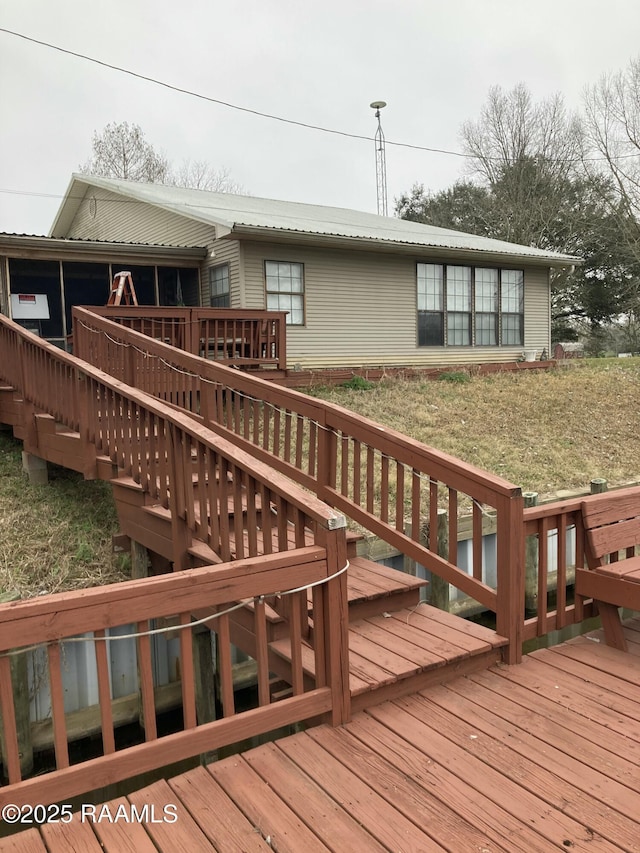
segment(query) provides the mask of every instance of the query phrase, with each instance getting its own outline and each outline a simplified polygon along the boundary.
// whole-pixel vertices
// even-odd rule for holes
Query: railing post
[[[276,337],[277,355],[277,366],[278,370],[287,370],[286,349],[286,315],[282,312],[281,315],[277,320],[277,333]]]
[[[334,501],[325,491],[330,488],[334,490],[336,483],[337,461],[337,436],[335,432],[326,426],[324,412],[318,416],[317,440],[318,444],[317,461],[317,473],[316,477],[317,487],[317,497],[332,506]]]
[[[325,659],[326,665],[326,684],[330,687],[332,695],[331,724],[337,726],[349,721],[351,716],[351,698],[349,682],[348,611],[347,588],[347,573],[346,571],[322,585],[324,624]],[[346,527],[333,530],[322,528],[318,529],[315,541],[326,549],[328,572],[334,574],[347,566],[346,539]]]
[[[513,664],[521,662],[524,625],[524,531],[523,499],[519,489],[513,495],[497,498],[497,599],[496,630],[498,634],[507,638],[510,642],[503,652],[504,663]]]

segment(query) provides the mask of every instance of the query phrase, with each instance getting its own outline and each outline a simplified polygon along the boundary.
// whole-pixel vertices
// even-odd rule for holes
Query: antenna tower
[[[386,154],[386,148],[385,139],[381,124],[380,115],[380,110],[386,106],[386,102],[382,101],[375,101],[370,104],[371,108],[375,110],[375,116],[378,120],[378,125],[375,137],[376,173],[377,199],[377,211],[379,215],[388,216],[387,197]]]

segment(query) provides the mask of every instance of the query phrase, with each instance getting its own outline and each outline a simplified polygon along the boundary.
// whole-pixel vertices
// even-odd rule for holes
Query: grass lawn
[[[0,593],[17,592],[23,597],[109,583],[126,579],[124,567],[114,566],[111,537],[117,530],[117,519],[110,484],[98,481],[84,481],[81,475],[49,464],[49,484],[42,486],[31,486],[22,470],[21,457],[22,444],[12,438],[10,433],[4,431],[0,436]]]
[[[640,359],[588,359],[549,371],[526,371],[470,377],[463,373],[464,381],[387,379],[368,391],[338,387],[312,389],[312,395],[337,403],[432,446],[499,475],[528,491],[538,491],[542,497],[563,488],[587,488],[592,477],[604,477],[612,485],[640,478]]]

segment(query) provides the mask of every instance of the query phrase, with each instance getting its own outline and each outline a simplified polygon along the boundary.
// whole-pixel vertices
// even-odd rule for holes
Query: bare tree
[[[630,62],[626,69],[615,74],[604,75],[597,84],[586,89],[584,99],[584,134],[585,138],[584,163],[587,172],[592,178],[604,172],[612,177],[617,191],[618,207],[628,239],[637,246],[640,234],[640,56]]]
[[[218,192],[243,193],[243,187],[234,181],[226,168],[216,169],[205,161],[187,159],[176,169],[172,168],[166,156],[160,153],[146,140],[143,132],[138,125],[125,122],[114,123],[108,124],[100,133],[94,131],[92,144],[93,154],[80,168],[81,173],[151,183],[156,183]]]
[[[187,159],[183,161],[179,168],[170,174],[166,182],[174,186],[199,189],[215,192],[232,193],[241,194],[245,192],[243,187],[232,178],[228,169],[224,167],[217,170],[205,161]]]
[[[521,83],[506,93],[498,86],[492,87],[478,120],[464,122],[461,135],[465,152],[471,156],[471,170],[494,195],[502,212],[500,230],[504,239],[545,247],[550,245],[550,232],[554,230],[558,208],[564,203],[567,183],[575,173],[581,150],[579,121],[568,114],[559,95],[538,103],[534,102],[526,86]]]
[[[106,177],[121,178],[129,180],[154,183],[165,183],[169,173],[169,163],[165,156],[157,152],[145,138],[142,129],[137,125],[126,122],[106,124],[101,133],[94,132],[92,144],[93,154],[80,169],[82,173]]]

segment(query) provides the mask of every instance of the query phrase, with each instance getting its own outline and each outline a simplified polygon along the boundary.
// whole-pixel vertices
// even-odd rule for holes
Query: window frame
[[[230,267],[229,263],[222,263],[209,268],[209,293],[210,307],[215,308],[231,308],[231,303],[230,272]],[[226,270],[226,278],[227,290],[220,293],[213,293],[214,277],[215,272]],[[216,300],[224,300],[225,304],[221,304]]]
[[[286,260],[265,259],[263,263],[265,295],[265,307],[269,310],[286,311],[286,325],[299,328],[306,326],[306,307],[305,266],[303,262]],[[290,276],[282,275],[281,267],[290,267]],[[294,282],[300,282],[300,290],[293,290]],[[294,322],[295,312],[299,312],[300,322]],[[276,278],[278,282],[278,288],[270,286]],[[297,268],[299,276],[293,276],[293,268]],[[288,280],[290,288],[282,287]],[[277,306],[273,304],[274,300],[269,297],[276,297]],[[269,268],[274,266],[278,267],[276,271]]]
[[[524,270],[520,268],[506,268],[443,262],[417,261],[416,266],[417,296],[416,307],[417,311],[416,344],[419,348],[440,347],[463,348],[524,347]],[[466,297],[459,286],[465,277],[452,278],[449,286],[449,270],[469,270],[469,289],[468,306],[464,304]],[[478,271],[495,273],[496,282],[481,281]],[[468,335],[468,343],[451,343],[452,333]],[[478,342],[488,333],[495,342]],[[478,310],[487,307],[492,299],[494,310]],[[494,294],[487,294],[486,289],[491,286],[495,287]],[[518,342],[504,341],[511,337],[518,337]],[[439,292],[432,286],[434,282],[439,283]],[[481,323],[490,317],[484,329]],[[465,326],[464,317],[468,318]]]

